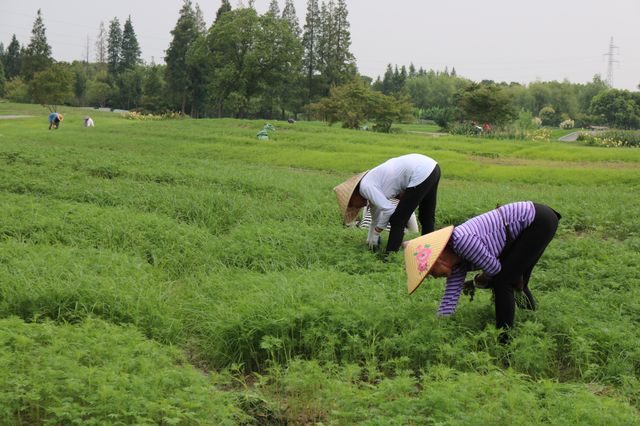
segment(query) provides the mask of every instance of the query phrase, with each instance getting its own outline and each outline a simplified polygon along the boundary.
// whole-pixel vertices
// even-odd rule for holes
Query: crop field
[[[31,114],[29,118],[0,121],[0,425],[81,424],[279,425],[284,424],[381,425],[470,424],[635,425],[640,421],[640,149],[604,148],[554,141],[502,141],[422,134],[423,127],[389,135],[345,130],[315,122],[271,122],[277,129],[268,142],[255,139],[266,121],[231,120],[127,120],[118,115],[64,107],[65,119],[59,130],[47,131],[47,110],[38,106],[0,103],[0,114]],[[506,346],[498,343],[490,292],[479,290],[473,302],[463,295],[455,315],[446,319],[435,317],[445,281],[430,278],[408,297],[402,252],[383,259],[366,249],[366,230],[342,227],[333,186],[392,157],[414,152],[430,155],[442,167],[435,226],[457,224],[506,202],[528,200],[549,204],[563,215],[557,234],[534,271],[530,285],[541,307],[535,312],[517,310],[512,339]],[[82,128],[82,118],[90,112],[97,127]]]

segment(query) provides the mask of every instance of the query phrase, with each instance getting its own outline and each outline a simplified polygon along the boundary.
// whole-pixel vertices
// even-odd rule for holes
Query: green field
[[[91,113],[97,127],[85,130],[81,123],[88,110],[64,108],[65,119],[59,131],[47,131],[47,110],[40,107],[0,103],[0,114],[32,114],[30,118],[0,120],[0,382],[0,424],[191,424],[195,425],[364,424],[476,424],[631,425],[640,423],[640,276],[638,266],[640,247],[640,149],[587,147],[576,143],[487,140],[404,132],[389,135],[345,130],[319,123],[272,122],[277,129],[271,141],[258,141],[255,136],[267,121],[210,120],[133,121],[111,113]],[[444,281],[430,279],[408,297],[401,252],[384,261],[366,250],[366,231],[342,228],[332,188],[350,175],[411,151],[435,157],[442,169],[437,211],[437,227],[458,223],[505,202],[528,200],[549,204],[563,215],[557,235],[534,271],[530,285],[541,306],[537,312],[517,311],[513,340],[506,346],[498,344],[490,293],[481,291],[472,302],[464,296],[454,317],[436,318]]]

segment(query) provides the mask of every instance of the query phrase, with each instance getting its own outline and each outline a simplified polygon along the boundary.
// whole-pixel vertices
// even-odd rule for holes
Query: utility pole
[[[611,37],[608,52],[603,55],[608,57],[608,63],[607,76],[606,81],[609,87],[613,87],[613,63],[619,63],[619,61],[615,59],[614,60],[615,50],[619,48],[613,44],[613,37]]]

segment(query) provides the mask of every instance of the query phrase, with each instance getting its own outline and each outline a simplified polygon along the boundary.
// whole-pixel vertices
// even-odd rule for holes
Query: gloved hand
[[[474,286],[478,288],[483,289],[491,288],[492,286],[491,280],[483,273],[479,273],[474,276],[473,281]]]
[[[380,232],[375,228],[373,228],[369,233],[367,241],[368,243],[369,249],[370,249],[374,251],[378,250],[381,243],[381,239]]]

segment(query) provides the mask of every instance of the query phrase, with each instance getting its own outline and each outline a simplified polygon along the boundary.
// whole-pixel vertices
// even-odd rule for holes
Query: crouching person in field
[[[516,306],[515,291],[521,292],[518,307],[532,310],[536,309],[536,302],[529,288],[529,282],[532,271],[556,232],[561,215],[548,206],[527,201],[508,204],[473,218],[458,226],[450,226],[407,242],[405,246],[405,265],[407,273],[409,294],[413,293],[428,274],[434,277],[446,277],[445,291],[438,312],[441,317],[454,314],[463,286],[472,289],[473,284],[481,288],[493,288],[497,329],[506,330],[513,327]],[[472,281],[464,282],[468,271],[483,270]],[[502,332],[501,338],[504,343],[508,340],[508,335]]]
[[[62,114],[55,112],[51,112],[48,118],[49,120],[49,130],[53,129],[51,128],[58,129],[60,125],[64,118]]]
[[[334,188],[345,225],[353,222],[362,208],[368,205],[371,212],[371,218],[367,241],[370,249],[378,250],[381,241],[380,234],[390,223],[390,230],[386,249],[386,253],[398,251],[402,243],[405,229],[413,212],[418,208],[418,220],[423,235],[433,231],[435,226],[435,214],[437,189],[440,178],[440,168],[435,160],[420,154],[410,154],[393,158],[374,168],[356,175]],[[390,200],[399,199],[397,206]]]

